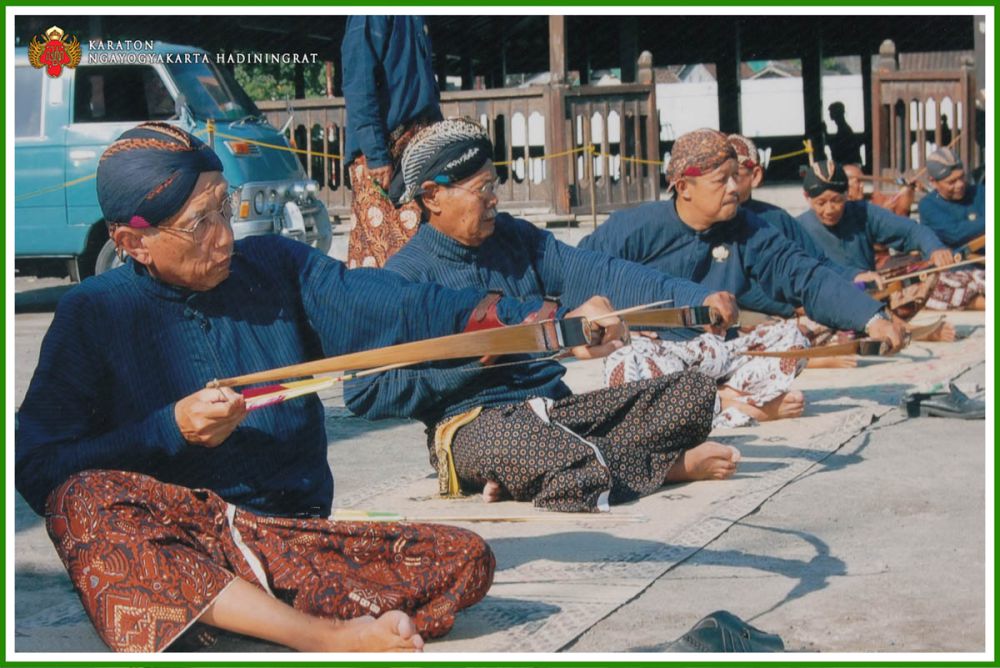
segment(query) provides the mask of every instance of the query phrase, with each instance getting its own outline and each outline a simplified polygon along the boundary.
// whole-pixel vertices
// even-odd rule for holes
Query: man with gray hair
[[[950,148],[939,148],[928,156],[926,166],[928,175],[934,190],[920,201],[918,208],[921,223],[931,228],[944,243],[953,247],[958,247],[985,233],[986,224],[985,211],[985,184],[975,185],[967,182],[963,163]]]

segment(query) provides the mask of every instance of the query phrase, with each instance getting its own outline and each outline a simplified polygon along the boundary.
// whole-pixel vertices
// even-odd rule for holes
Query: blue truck
[[[316,195],[319,185],[307,177],[300,164],[281,132],[269,124],[229,70],[214,63],[212,55],[198,48],[157,43],[145,51],[126,50],[91,58],[85,43],[78,67],[64,69],[56,79],[30,65],[26,47],[15,50],[15,258],[19,267],[39,259],[62,259],[73,281],[106,271],[119,264],[97,201],[95,175],[99,158],[107,146],[124,131],[146,120],[174,123],[214,145],[231,188],[239,192],[232,221],[235,238],[272,233],[293,237],[328,252],[333,237],[328,212]]]

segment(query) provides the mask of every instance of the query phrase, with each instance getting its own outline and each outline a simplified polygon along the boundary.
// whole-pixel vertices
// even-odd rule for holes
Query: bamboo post
[[[588,145],[586,164],[588,171],[588,178],[590,186],[590,204],[593,227],[596,231],[597,225],[596,200],[596,182],[593,165],[594,155],[593,145]]]

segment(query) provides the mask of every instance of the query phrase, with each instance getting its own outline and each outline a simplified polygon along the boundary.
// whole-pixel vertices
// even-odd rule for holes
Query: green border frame
[[[943,661],[930,658],[926,661],[834,660],[769,661],[761,659],[740,660],[738,655],[727,661],[656,660],[650,661],[629,660],[630,653],[622,653],[611,661],[572,660],[570,654],[536,660],[438,660],[434,654],[394,661],[331,661],[315,660],[207,661],[201,658],[189,661],[124,661],[80,660],[77,655],[69,655],[65,661],[7,661],[6,607],[8,588],[6,576],[0,579],[0,619],[3,623],[3,633],[0,637],[0,666],[48,667],[63,666],[225,666],[229,667],[258,666],[288,667],[314,665],[345,667],[433,665],[465,667],[501,668],[551,665],[602,668],[612,664],[642,667],[688,665],[723,667],[736,664],[755,668],[769,666],[855,666],[888,667],[908,666],[985,668],[1000,666],[997,656],[991,661]],[[399,1],[373,0],[366,2],[328,2],[321,0],[297,0],[293,5],[278,7],[268,0],[214,0],[209,4],[195,0],[172,0],[171,6],[157,5],[146,6],[130,0],[97,0],[101,6],[131,7],[169,10],[182,7],[220,8],[272,7],[278,12],[292,8],[349,8],[395,6],[446,8],[509,7],[609,7],[608,0],[483,0],[474,4],[464,0]],[[811,8],[835,10],[844,7],[886,8],[942,7],[941,0],[884,0],[873,2],[861,0],[842,0],[835,5],[817,0],[771,0],[765,3],[753,4],[753,8]],[[729,10],[736,14],[746,7],[729,0],[692,0],[688,2],[665,2],[654,0],[627,0],[623,7],[700,7]],[[5,477],[1,483],[3,492],[0,504],[0,541],[6,568],[7,506],[8,491]],[[1000,628],[996,613],[997,596],[996,559],[997,533],[994,529],[994,592],[994,653]],[[3,272],[0,281],[3,291],[3,305],[7,306],[7,281],[13,270],[6,251],[2,259]],[[1,61],[0,77],[6,103],[6,67],[11,45],[4,45]],[[46,9],[35,0],[8,0],[4,7]],[[995,0],[965,0],[960,7],[997,7]],[[995,489],[1000,457],[995,457],[993,475],[994,513],[996,509]],[[5,408],[3,425],[8,426],[6,383],[0,390]],[[12,111],[5,114],[3,144],[7,156],[7,131]],[[995,217],[997,189],[1000,181],[995,172],[992,178]],[[993,92],[999,79],[996,71],[997,59],[994,53]],[[1000,145],[1000,141],[993,137],[994,156]],[[996,280],[991,276],[989,280],[991,293],[995,288]],[[998,349],[994,340],[994,375]],[[5,355],[2,364],[6,379],[7,360]],[[997,402],[994,395],[994,421],[996,417]],[[996,130],[996,116],[994,112],[994,134]],[[998,45],[994,34],[994,51]],[[66,14],[87,14],[81,11]]]

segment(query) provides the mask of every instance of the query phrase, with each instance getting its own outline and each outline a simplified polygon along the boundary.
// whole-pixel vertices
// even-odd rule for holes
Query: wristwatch
[[[888,312],[887,308],[883,307],[872,316],[866,324],[864,329],[865,333],[869,333],[870,329],[877,321],[882,320],[891,322],[891,316]]]

